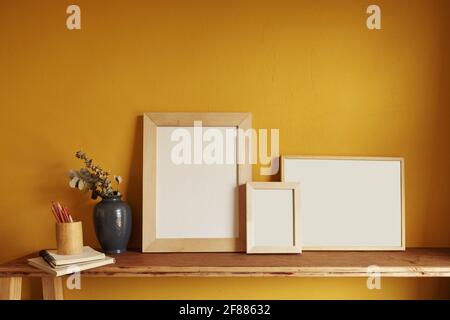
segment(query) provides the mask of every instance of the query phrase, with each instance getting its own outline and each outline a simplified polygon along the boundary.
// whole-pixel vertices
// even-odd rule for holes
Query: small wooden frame
[[[167,130],[175,130],[178,126],[190,131],[196,121],[202,121],[202,127],[214,128],[219,131],[230,128],[237,131],[251,129],[251,113],[144,113],[143,152],[143,229],[142,252],[228,252],[245,251],[245,188],[238,188],[251,180],[252,174],[251,163],[247,161],[241,164],[237,161],[234,165],[223,171],[218,170],[212,174],[208,174],[209,167],[200,168],[196,165],[185,165],[181,168],[169,163],[167,141],[172,141]],[[242,150],[246,150],[245,142],[236,137],[235,145],[236,155]],[[224,215],[232,215],[233,222]],[[214,215],[224,219],[213,220]],[[228,223],[225,227],[222,220]],[[159,154],[157,150],[165,150]],[[197,221],[198,228],[193,224]]]
[[[247,184],[247,253],[301,253],[300,232],[300,221],[298,187],[298,183],[268,182],[252,182]]]
[[[359,157],[337,156],[289,156],[281,156],[281,180],[287,182],[299,182],[302,192],[300,196],[302,216],[302,224],[303,250],[327,250],[400,251],[405,250],[405,206],[404,159],[391,157]]]

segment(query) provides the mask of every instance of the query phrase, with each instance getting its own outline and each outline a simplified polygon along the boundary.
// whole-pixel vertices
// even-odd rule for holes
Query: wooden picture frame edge
[[[298,254],[302,252],[300,229],[299,195],[299,183],[283,182],[248,182],[246,185],[246,196],[247,214],[246,218],[247,232],[247,254],[285,254],[287,253]],[[252,191],[255,190],[292,190],[294,203],[293,205],[294,213],[293,211],[294,227],[293,233],[294,241],[294,246],[254,246],[251,240],[254,232],[252,223],[251,222],[253,216],[252,205]]]
[[[401,245],[397,247],[385,247],[351,246],[347,246],[343,247],[339,246],[335,247],[307,246],[303,246],[303,251],[406,251],[406,241],[405,204],[405,161],[404,157],[386,157],[364,156],[325,156],[303,155],[282,155],[280,163],[281,167],[281,181],[285,183],[285,173],[284,168],[286,159],[301,159],[346,160],[353,160],[384,161],[399,161],[401,166],[400,170],[401,188],[401,228],[402,226],[401,235]]]
[[[252,127],[252,113],[208,113],[196,112],[192,113],[180,112],[145,112],[143,116],[143,185],[142,214],[142,252],[245,252],[245,228],[245,183],[252,180],[252,167],[251,163],[237,164],[237,175],[239,222],[239,238],[196,238],[156,239],[156,172],[157,168],[156,157],[157,128],[167,126],[192,126],[194,121],[202,121],[204,127],[213,126],[228,126],[246,130]],[[237,149],[241,148],[238,138]]]

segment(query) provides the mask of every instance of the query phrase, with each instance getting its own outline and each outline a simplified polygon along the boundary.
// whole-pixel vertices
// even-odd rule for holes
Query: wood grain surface
[[[100,267],[82,272],[83,276],[106,277],[201,276],[221,277],[240,276],[250,277],[259,276],[284,276],[327,277],[331,276],[352,277],[367,277],[368,266],[378,266],[378,270],[382,276],[400,277],[450,277],[450,249],[446,248],[439,249],[435,248],[431,249],[424,248],[416,249],[411,248],[403,252],[305,252],[300,255],[247,255],[243,253],[141,253],[137,251],[131,251],[123,254],[113,255],[116,259],[116,264]],[[50,275],[32,267],[27,264],[27,258],[36,257],[36,253],[7,263],[0,265],[0,277],[46,277]]]

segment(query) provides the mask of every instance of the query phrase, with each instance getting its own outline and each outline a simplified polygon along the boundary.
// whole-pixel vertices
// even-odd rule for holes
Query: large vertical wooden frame
[[[238,252],[245,251],[246,245],[245,232],[246,228],[245,184],[252,180],[252,167],[248,160],[243,164],[237,164],[237,171],[238,205],[239,228],[237,238],[203,238],[157,239],[156,234],[156,208],[157,194],[156,186],[157,164],[157,127],[192,127],[195,121],[201,121],[204,127],[233,127],[244,130],[251,129],[252,125],[252,118],[250,113],[144,113],[143,152],[143,223],[142,252]],[[237,152],[246,147],[239,144],[241,140],[237,139]]]

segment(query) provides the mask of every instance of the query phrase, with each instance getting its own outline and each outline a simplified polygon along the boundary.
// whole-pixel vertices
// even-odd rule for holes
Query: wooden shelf
[[[165,277],[180,276],[209,277],[257,277],[261,276],[298,277],[367,277],[367,266],[377,265],[382,277],[450,277],[450,248],[427,248],[415,249],[411,248],[403,252],[305,252],[300,255],[247,255],[243,253],[142,253],[135,251],[128,252],[120,255],[113,255],[116,259],[116,264],[89,270],[82,272],[82,276],[99,277]],[[28,265],[27,258],[36,257],[37,253],[0,265],[0,277],[49,277],[49,275]]]

